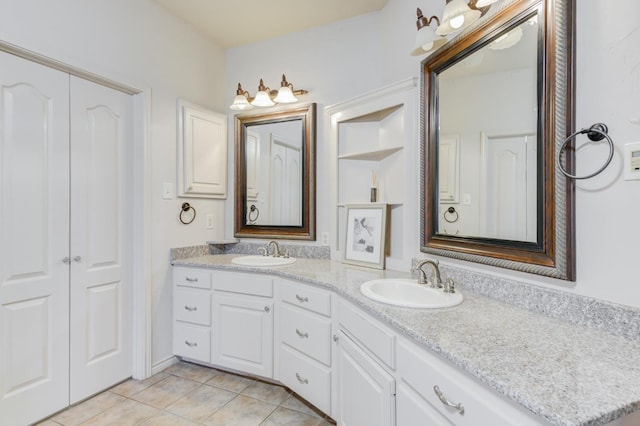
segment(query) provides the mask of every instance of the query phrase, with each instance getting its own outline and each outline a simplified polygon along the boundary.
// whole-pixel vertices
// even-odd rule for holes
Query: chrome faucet
[[[417,262],[415,267],[413,270],[418,272],[418,284],[431,284],[432,287],[436,288],[440,288],[443,286],[439,268],[438,266],[438,262],[430,259],[424,259]],[[424,265],[428,265],[432,267],[434,279],[432,283],[428,282],[426,273],[423,268]]]
[[[267,254],[268,252],[268,248],[272,246],[274,247],[273,253],[273,257],[279,257],[281,256],[278,243],[274,240],[270,240],[267,244]]]

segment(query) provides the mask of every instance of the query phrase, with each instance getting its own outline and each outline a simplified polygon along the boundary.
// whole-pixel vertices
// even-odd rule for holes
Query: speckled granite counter
[[[230,263],[233,254],[203,256],[172,261],[176,265],[190,266],[268,274],[293,279],[329,289],[423,346],[440,355],[498,392],[507,396],[553,424],[564,425],[601,425],[640,409],[640,341],[619,336],[600,329],[577,325],[468,292],[464,292],[465,302],[451,309],[423,310],[396,307],[372,301],[361,294],[359,288],[362,283],[371,279],[409,277],[408,273],[360,268],[329,260],[299,259],[292,265],[273,268],[261,268],[238,266]]]

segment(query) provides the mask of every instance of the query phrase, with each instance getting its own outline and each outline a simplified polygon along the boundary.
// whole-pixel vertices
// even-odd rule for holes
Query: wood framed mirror
[[[240,237],[315,240],[315,198],[316,104],[312,103],[283,108],[271,109],[265,112],[241,114],[235,116],[235,236]]]
[[[517,0],[498,4],[474,26],[452,40],[422,62],[421,125],[422,150],[421,251],[430,253],[567,280],[575,280],[574,183],[557,170],[555,160],[561,145],[574,128],[574,0]],[[566,164],[573,171],[573,150],[567,150]]]

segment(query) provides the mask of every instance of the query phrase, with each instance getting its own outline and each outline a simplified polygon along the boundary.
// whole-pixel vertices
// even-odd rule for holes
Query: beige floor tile
[[[168,377],[168,375],[164,373],[158,373],[144,380],[138,380],[130,379],[110,389],[110,391],[126,397],[130,397],[154,384]]]
[[[79,425],[83,422],[108,409],[126,400],[124,397],[108,391],[100,394],[90,399],[72,407],[60,413],[52,418],[52,420],[62,425],[69,426]]]
[[[145,426],[196,426],[199,424],[183,418],[169,413],[163,412],[142,423]]]
[[[241,394],[273,404],[278,405],[288,398],[289,392],[283,387],[262,382],[258,382],[256,381],[241,392]]]
[[[261,424],[277,406],[251,398],[239,395],[206,420],[204,424],[210,426],[256,426]]]
[[[125,401],[103,412],[83,423],[83,426],[101,426],[106,425],[131,426],[141,424],[150,418],[158,414],[159,410],[144,404],[131,400],[125,400]]]
[[[174,376],[170,376],[161,381],[134,395],[132,399],[152,406],[157,408],[162,409],[181,398],[201,385],[200,383]]]
[[[172,404],[168,406],[165,410],[180,416],[200,423],[209,417],[232,399],[237,396],[237,394],[215,387],[207,385],[203,385]]]
[[[218,370],[186,362],[180,362],[169,367],[162,372],[171,374],[202,383],[204,383],[213,377],[222,373]]]
[[[244,377],[224,372],[221,372],[221,374],[214,376],[206,383],[232,392],[239,393],[255,382],[254,380]]]
[[[60,424],[49,419],[48,419],[36,424],[36,426],[60,426]]]
[[[309,403],[297,395],[292,393],[280,406],[301,412],[320,418],[324,418],[325,414]]]
[[[323,421],[323,419],[297,411],[288,409],[289,408],[278,407],[275,411],[271,413],[261,426],[291,425],[292,426],[319,426]]]

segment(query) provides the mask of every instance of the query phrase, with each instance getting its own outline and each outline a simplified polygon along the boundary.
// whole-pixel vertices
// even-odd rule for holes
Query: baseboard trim
[[[180,360],[175,356],[171,356],[157,363],[153,364],[152,369],[152,375],[154,375],[179,362]]]

